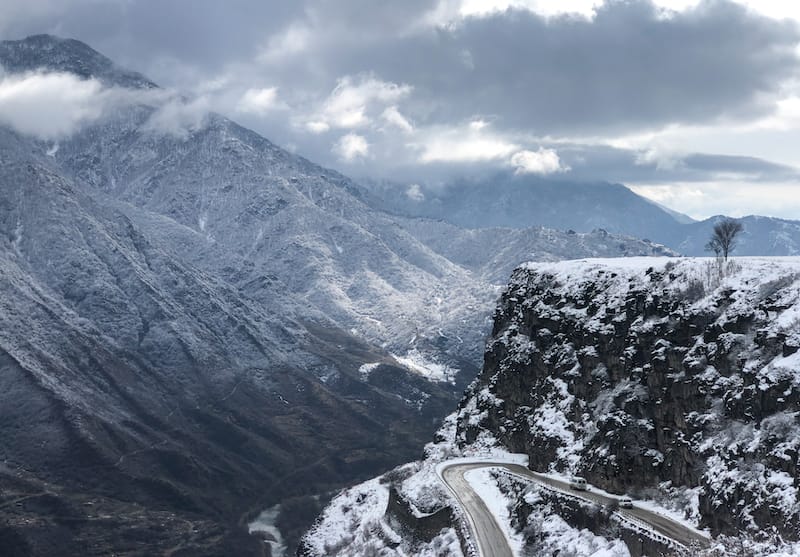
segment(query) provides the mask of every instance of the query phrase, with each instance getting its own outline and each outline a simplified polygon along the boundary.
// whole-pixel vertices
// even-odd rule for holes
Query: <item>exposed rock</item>
[[[610,260],[527,265],[516,271],[496,313],[494,329],[486,352],[484,369],[462,403],[459,418],[459,442],[470,443],[483,429],[492,432],[510,451],[528,453],[531,469],[578,473],[609,492],[634,493],[665,486],[698,490],[700,522],[716,533],[773,531],[795,539],[800,533],[798,450],[800,441],[800,360],[796,355],[800,309],[800,261],[747,258],[722,266],[711,260],[638,260],[615,263]]]

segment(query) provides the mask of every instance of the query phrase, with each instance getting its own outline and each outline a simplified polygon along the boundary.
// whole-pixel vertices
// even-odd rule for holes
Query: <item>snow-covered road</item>
[[[475,464],[457,464],[444,468],[441,473],[442,480],[446,484],[460,504],[469,522],[474,538],[477,543],[481,557],[513,557],[514,555],[502,529],[482,498],[476,492],[465,478],[465,474],[469,471],[493,466],[495,464],[477,463]]]
[[[554,478],[533,472],[524,466],[515,463],[486,461],[466,462],[458,461],[451,464],[440,465],[438,472],[443,482],[451,491],[466,515],[481,557],[513,557],[514,555],[504,531],[485,503],[465,478],[466,472],[486,468],[496,468],[504,470],[529,482],[533,482],[552,490],[561,492],[569,496],[604,505],[611,505],[619,498],[591,491],[580,492],[571,490],[568,483]],[[635,506],[630,509],[617,509],[620,516],[655,539],[664,538],[674,544],[687,550],[693,547],[706,547],[710,541],[706,535],[675,519]]]

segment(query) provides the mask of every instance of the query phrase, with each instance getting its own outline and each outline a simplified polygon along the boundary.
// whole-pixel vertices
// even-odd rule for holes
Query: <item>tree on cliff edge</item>
[[[706,250],[712,251],[719,257],[721,255],[726,262],[729,254],[736,248],[736,238],[743,230],[743,225],[736,219],[725,217],[715,224],[713,230],[712,235],[709,241],[705,246]]]

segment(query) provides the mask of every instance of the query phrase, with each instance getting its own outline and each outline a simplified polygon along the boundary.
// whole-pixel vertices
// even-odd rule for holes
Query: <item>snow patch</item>
[[[433,382],[446,382],[453,383],[458,370],[443,364],[432,361],[417,349],[412,349],[404,357],[393,353],[391,355],[397,362],[410,371],[418,374]]]
[[[517,555],[521,553],[524,542],[521,534],[512,528],[509,508],[516,502],[501,491],[492,475],[492,470],[501,470],[497,468],[483,468],[465,472],[464,477],[473,489],[484,502],[500,527],[513,553]]]
[[[373,363],[365,363],[359,367],[359,373],[362,379],[363,380],[367,380],[372,372],[382,364],[379,362],[375,362]]]

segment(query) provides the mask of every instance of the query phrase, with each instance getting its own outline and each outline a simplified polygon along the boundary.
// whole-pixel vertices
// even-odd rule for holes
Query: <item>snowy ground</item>
[[[393,358],[409,370],[420,375],[433,382],[446,382],[453,383],[458,372],[458,370],[443,364],[438,363],[433,361],[416,349],[410,349],[405,356],[400,356],[396,354],[392,354]]]
[[[491,468],[483,468],[467,472],[464,477],[484,502],[501,527],[509,546],[516,555],[520,555],[524,544],[522,534],[511,527],[511,518],[509,508],[515,502],[504,493],[500,489],[492,475],[492,470],[500,470]]]
[[[389,548],[380,538],[392,538],[396,536],[382,520],[388,498],[388,482],[392,481],[418,515],[428,514],[454,502],[441,480],[441,472],[444,467],[458,463],[475,463],[491,461],[527,465],[527,456],[510,453],[498,445],[490,435],[483,435],[477,442],[463,450],[459,450],[454,443],[455,427],[455,415],[450,415],[440,432],[447,440],[440,443],[432,443],[426,446],[426,459],[399,467],[381,478],[374,479],[343,491],[329,505],[318,524],[305,537],[317,555],[346,555],[354,557],[365,555],[378,555],[382,557],[421,556],[435,556],[462,557],[460,546],[453,530],[445,531],[429,544],[413,547],[413,553],[407,553],[411,548],[402,544],[396,549]],[[512,501],[500,489],[488,468],[467,473],[468,482],[485,501],[503,529],[514,551],[521,554],[523,544],[522,533],[512,528],[508,507]],[[564,543],[575,550],[572,557],[627,557],[627,553],[605,551],[619,547],[620,540],[606,540],[587,531],[573,528],[554,515],[547,515],[547,524],[554,528],[555,543]],[[375,536],[379,530],[383,536]]]

